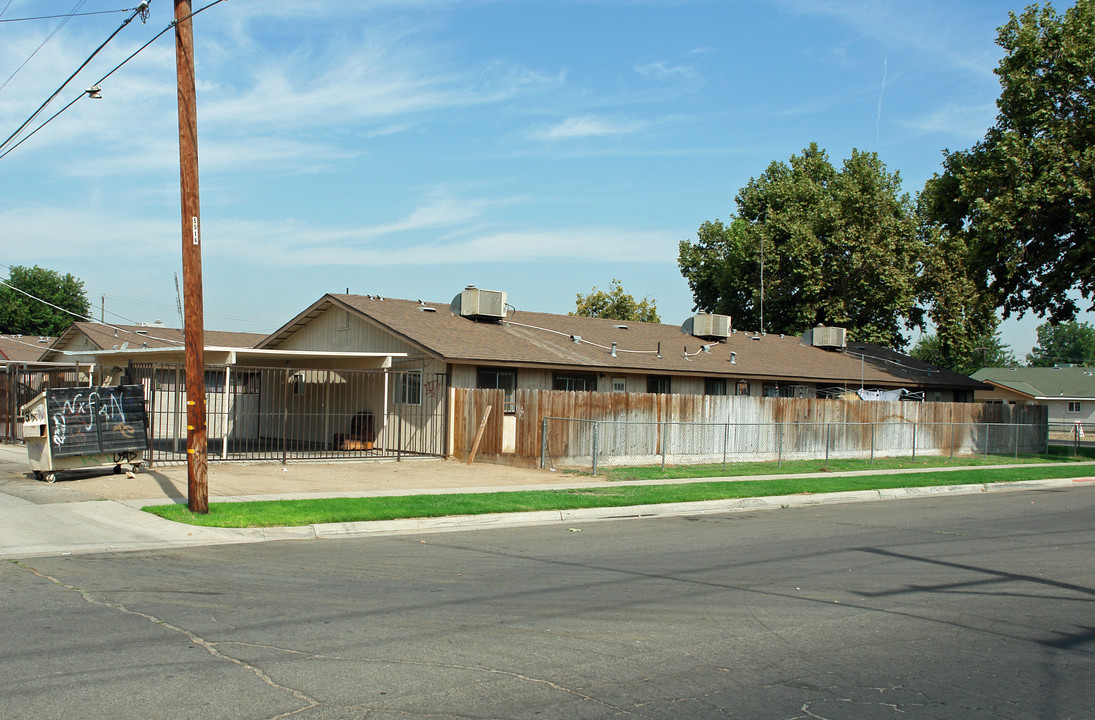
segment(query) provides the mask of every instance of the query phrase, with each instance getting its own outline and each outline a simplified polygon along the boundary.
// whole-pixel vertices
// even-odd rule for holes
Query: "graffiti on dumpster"
[[[57,388],[50,390],[47,397],[49,420],[49,434],[55,455],[73,455],[146,449],[145,424],[143,401],[143,388],[139,386],[118,386],[114,387]]]

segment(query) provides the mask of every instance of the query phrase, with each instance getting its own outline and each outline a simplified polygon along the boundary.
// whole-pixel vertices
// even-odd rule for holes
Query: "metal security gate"
[[[21,432],[20,411],[21,407],[47,388],[75,387],[88,384],[88,377],[82,377],[79,366],[35,363],[10,362],[0,365],[0,429],[0,442],[13,443],[22,442]]]
[[[209,461],[241,461],[342,460],[415,456],[441,456],[445,455],[447,383],[444,375],[426,375],[422,371],[293,369],[208,365],[205,372],[208,452]],[[186,394],[184,365],[132,365],[128,371],[131,381],[144,384],[148,401],[152,463],[169,463],[186,461]]]

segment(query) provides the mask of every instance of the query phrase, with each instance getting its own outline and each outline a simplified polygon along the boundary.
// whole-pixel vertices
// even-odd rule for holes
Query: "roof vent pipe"
[[[736,364],[736,352],[732,351],[731,350],[730,357],[730,363],[732,364]]]
[[[616,358],[617,356],[617,345],[616,341],[611,343],[611,348],[610,353],[611,357]]]

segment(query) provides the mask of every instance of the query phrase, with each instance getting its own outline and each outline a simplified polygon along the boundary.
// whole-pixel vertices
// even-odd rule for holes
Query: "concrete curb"
[[[289,540],[309,540],[378,535],[412,535],[498,527],[571,524],[620,519],[637,519],[734,512],[960,494],[1062,488],[1095,485],[1095,477],[1087,476],[1077,478],[842,492],[813,495],[802,494],[666,504],[420,518],[346,523],[315,524],[307,526],[240,529],[196,526],[172,522],[141,510],[136,503],[97,501],[35,505],[0,506],[0,558],[24,558],[236,544]]]
[[[751,510],[776,509],[805,506],[911,498],[927,496],[1073,487],[1080,485],[1095,485],[1095,476],[1080,478],[1021,481],[1016,482],[855,491],[810,495],[802,494],[682,503],[490,514],[310,525],[315,538],[369,535],[426,533],[488,527],[506,527],[518,525],[541,525],[621,519],[636,519]]]

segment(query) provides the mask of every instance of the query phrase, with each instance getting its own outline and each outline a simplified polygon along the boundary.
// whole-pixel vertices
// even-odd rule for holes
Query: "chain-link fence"
[[[1072,422],[1048,422],[1048,442],[1053,445],[1071,448],[1072,454],[1079,454],[1081,447],[1090,447],[1095,446],[1095,435],[1089,436],[1089,432],[1095,430],[1095,426],[1090,423],[1086,425],[1080,421]]]
[[[604,467],[703,464],[788,460],[892,457],[1041,454],[1049,451],[1045,424],[997,423],[846,423],[818,422],[774,423],[698,423],[595,421],[564,418],[544,418],[541,430],[541,468],[591,469],[595,476]]]

